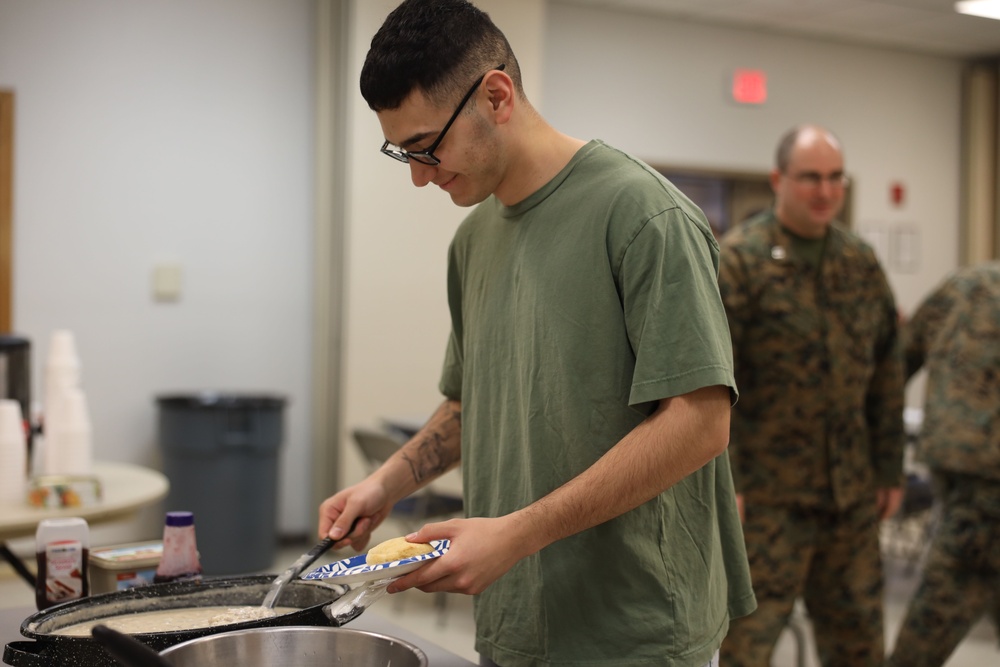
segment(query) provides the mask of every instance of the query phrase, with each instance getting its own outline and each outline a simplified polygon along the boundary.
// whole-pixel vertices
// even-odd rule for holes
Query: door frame
[[[315,507],[343,484],[340,478],[340,456],[343,439],[341,418],[342,406],[344,302],[345,230],[344,220],[347,208],[346,163],[348,94],[346,85],[349,57],[350,0],[318,0],[315,5],[317,50],[316,54],[316,152],[314,274],[311,422],[312,438],[311,463],[311,505]]]
[[[14,92],[10,90],[0,90],[0,333],[12,332],[12,273],[13,251],[12,243],[13,211],[14,125]]]

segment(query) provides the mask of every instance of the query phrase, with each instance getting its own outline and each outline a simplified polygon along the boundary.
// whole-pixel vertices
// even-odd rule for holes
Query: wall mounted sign
[[[760,105],[767,101],[767,78],[764,71],[752,69],[736,69],[733,76],[732,85],[732,98],[736,103],[751,105]]]

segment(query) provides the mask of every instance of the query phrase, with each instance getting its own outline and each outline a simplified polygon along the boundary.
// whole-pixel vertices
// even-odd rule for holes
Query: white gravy
[[[205,628],[271,617],[297,611],[295,607],[280,607],[269,609],[258,605],[254,606],[211,606],[180,608],[125,614],[96,619],[60,628],[52,633],[56,635],[75,636],[90,636],[94,625],[103,624],[110,628],[126,634],[165,632]]]

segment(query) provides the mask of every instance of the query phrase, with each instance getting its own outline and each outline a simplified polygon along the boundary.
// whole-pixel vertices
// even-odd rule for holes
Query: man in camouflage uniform
[[[833,221],[842,209],[846,180],[840,143],[827,131],[814,125],[795,128],[781,140],[771,177],[776,206],[732,230],[722,241],[720,286],[730,325],[740,397],[733,409],[730,451],[736,487],[744,514],[744,530],[758,610],[734,622],[722,647],[722,664],[766,667],[797,598],[803,597],[814,625],[817,647],[823,665],[882,665],[884,655],[878,522],[896,510],[902,495],[903,413],[903,376],[893,295],[871,247]]]
[[[942,515],[918,589],[911,601],[889,664],[895,666],[942,666],[976,620],[1000,603],[1000,262],[996,261],[956,272],[925,300],[906,327],[904,348],[908,376],[925,365],[928,371],[925,417],[920,438],[920,457],[933,471]]]

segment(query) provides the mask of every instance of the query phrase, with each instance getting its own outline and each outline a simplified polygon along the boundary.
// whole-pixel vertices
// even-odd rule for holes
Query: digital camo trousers
[[[875,498],[844,512],[816,510],[792,507],[747,506],[744,533],[758,607],[750,616],[734,620],[722,646],[721,664],[727,667],[769,667],[775,644],[786,625],[797,597],[804,600],[812,622],[821,663],[827,667],[861,667],[882,665],[884,660],[882,601],[882,577]]]
[[[983,500],[997,497],[998,482],[977,481],[967,476],[940,476],[936,478],[941,517],[922,576],[922,581],[910,602],[891,657],[887,663],[894,667],[940,666],[945,662],[973,625],[986,613],[996,616],[1000,603],[1000,507]]]

